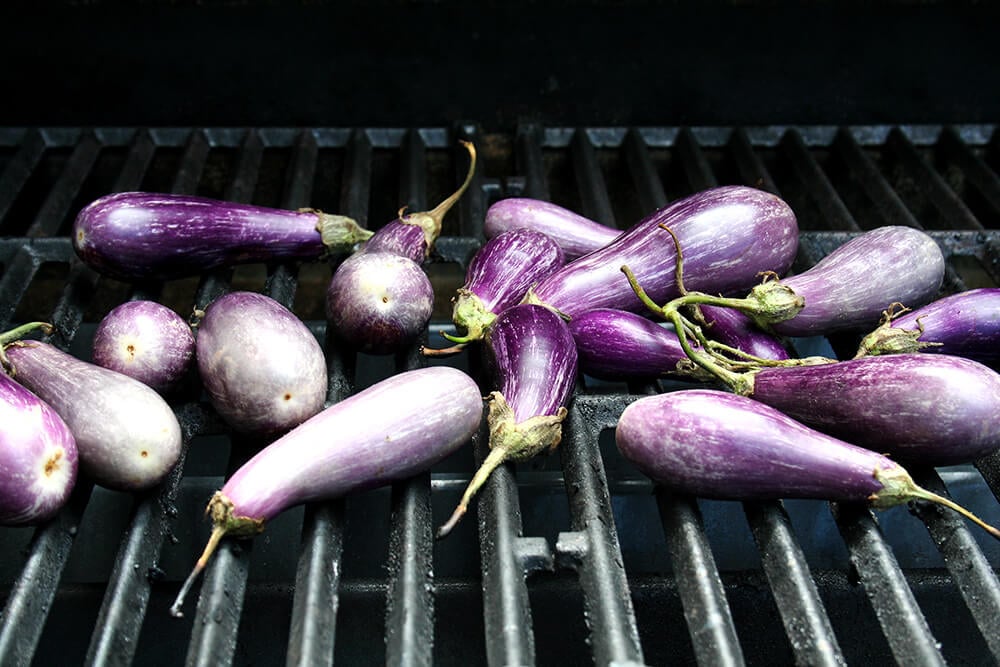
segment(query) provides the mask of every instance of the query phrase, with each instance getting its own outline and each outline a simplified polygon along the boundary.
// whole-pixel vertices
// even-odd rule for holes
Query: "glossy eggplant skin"
[[[783,200],[764,191],[742,186],[724,186],[703,191],[655,211],[604,247],[569,263],[538,284],[529,295],[531,302],[545,304],[570,317],[601,307],[643,312],[647,309],[639,300],[621,269],[625,264],[633,271],[640,285],[654,302],[663,303],[679,295],[675,276],[676,250],[670,232],[660,228],[661,224],[670,228],[678,238],[684,256],[684,280],[686,289],[711,293],[727,293],[747,289],[757,281],[759,272],[772,271],[782,275],[791,265],[798,246],[798,226],[793,212]]]
[[[189,324],[171,309],[154,301],[137,300],[123,303],[109,311],[97,326],[92,347],[92,359],[95,364],[132,377],[163,393],[172,389],[186,374],[194,359],[195,339]]]
[[[78,454],[75,440],[67,425],[49,405],[5,374],[0,372],[0,525],[11,526],[35,525],[50,519],[66,503],[77,479],[78,467]]]
[[[699,307],[707,323],[704,332],[707,337],[756,357],[769,360],[784,360],[791,356],[782,339],[756,325],[752,319],[736,309],[707,305],[703,305]]]
[[[580,367],[583,372],[596,378],[613,381],[653,379],[668,375],[682,376],[680,369],[692,366],[674,331],[636,313],[613,309],[602,308],[586,312],[571,319],[567,325],[576,343]]]
[[[214,268],[249,262],[307,260],[316,259],[329,250],[345,252],[372,235],[351,219],[311,210],[295,211],[269,208],[186,195],[140,192],[123,192],[100,197],[82,209],[73,223],[72,240],[77,256],[99,273],[121,280],[166,280],[202,273]]]
[[[909,307],[918,307],[933,299],[941,287],[945,266],[943,254],[935,240],[920,230],[902,226],[886,226],[869,231],[840,246],[807,271],[781,280],[781,284],[805,299],[805,307],[794,317],[771,325],[773,332],[786,336],[803,336],[822,335],[852,329],[869,330],[878,324],[882,313],[895,301]]]
[[[76,441],[81,472],[106,488],[123,491],[136,491],[151,488],[164,479],[178,461],[181,453],[181,433],[179,424],[171,408],[155,390],[133,378],[78,359],[47,343],[39,341],[26,341],[6,347],[5,352],[14,368],[13,378],[50,405],[68,425]]]
[[[221,296],[209,305],[199,323],[196,341],[199,374],[214,409],[237,432],[271,435],[287,431],[319,412],[324,406],[328,383],[324,353],[315,336],[297,316],[272,298],[255,292],[237,291]]]
[[[621,230],[601,224],[567,209],[543,200],[528,198],[506,198],[495,202],[487,211],[484,222],[484,232],[488,240],[514,229],[531,229],[545,234],[554,240],[562,249],[568,262],[605,246],[621,234]]]
[[[937,466],[971,462],[996,450],[1000,445],[1000,374],[972,360],[946,355],[900,354],[863,358],[822,365],[763,369],[754,374],[751,396],[816,429],[852,443],[888,454],[897,460]]]
[[[362,247],[361,252],[387,252],[405,257],[421,265],[426,259],[430,251],[432,243],[428,241],[424,229],[419,225],[407,223],[399,218],[388,223],[378,230]]]
[[[757,401],[726,392],[707,389],[692,389],[639,398],[623,410],[616,428],[616,444],[623,455],[654,481],[676,492],[708,498],[746,500],[793,498],[811,498],[846,501],[864,501],[884,487],[873,475],[875,470],[892,470],[900,467],[883,455],[842,441],[809,428],[776,410]]]
[[[996,370],[1000,369],[1000,288],[977,288],[947,296],[892,319],[887,326],[882,326],[864,339],[859,350],[859,355],[868,355],[911,352],[925,352],[960,356],[976,360]]]

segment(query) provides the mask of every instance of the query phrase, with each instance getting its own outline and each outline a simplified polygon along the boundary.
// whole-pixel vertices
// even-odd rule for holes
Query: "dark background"
[[[509,129],[524,119],[557,125],[746,125],[765,124],[992,123],[1000,119],[998,11],[978,3],[786,3],[521,2],[505,3],[421,2],[283,2],[127,2],[17,2],[0,8],[0,125],[128,125],[431,126],[471,120],[488,129]]]

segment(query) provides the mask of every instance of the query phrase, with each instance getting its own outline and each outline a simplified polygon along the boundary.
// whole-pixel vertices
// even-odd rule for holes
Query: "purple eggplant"
[[[39,524],[51,518],[67,501],[76,481],[78,469],[78,454],[75,440],[67,425],[49,405],[5,374],[0,372],[0,478],[0,525],[15,526]]]
[[[383,227],[356,253],[343,262],[334,273],[327,290],[326,313],[330,328],[337,337],[359,350],[374,354],[387,354],[398,351],[415,341],[426,329],[433,310],[433,288],[421,266],[440,233],[443,218],[468,187],[475,173],[476,153],[472,143],[462,142],[470,155],[470,164],[465,181],[455,192],[430,211],[403,215]]]
[[[424,471],[471,439],[478,429],[484,412],[479,386],[462,371],[440,365],[401,373],[331,406],[266,447],[234,473],[209,502],[208,509],[214,524],[209,542],[170,610],[178,617],[185,595],[224,535],[251,536],[264,530],[265,523],[290,507],[303,503],[324,500],[404,479]]]
[[[577,214],[567,209],[543,200],[527,198],[508,198],[497,201],[487,211],[484,222],[484,233],[489,240],[513,229],[531,229],[545,234],[554,240],[564,251],[568,262],[607,245],[621,234],[621,230],[607,226]]]
[[[472,498],[495,468],[506,461],[524,461],[544,451],[554,449],[561,440],[561,428],[577,377],[577,356],[576,345],[565,321],[546,307],[522,303],[503,311],[488,329],[486,356],[498,389],[490,393],[488,421],[490,453],[475,474],[452,516],[438,531],[439,538],[448,534],[465,513]]]
[[[790,357],[788,350],[782,340],[758,326],[750,317],[735,309],[704,305],[699,308],[707,324],[704,331],[706,337],[759,359],[774,360],[784,360]]]
[[[15,341],[15,330],[0,338],[6,345],[4,351],[12,370],[12,377],[51,406],[68,425],[76,441],[81,472],[108,489],[127,491],[147,490],[162,481],[178,461],[181,453],[181,431],[173,411],[160,395],[150,387],[128,376],[78,359],[45,342],[37,341]]]
[[[761,272],[785,273],[794,259],[798,243],[798,226],[793,212],[783,200],[764,191],[742,186],[724,186],[703,191],[662,208],[643,219],[606,246],[574,261],[553,273],[534,287],[527,297],[530,302],[546,305],[569,317],[603,307],[641,312],[645,307],[622,272],[622,266],[628,266],[651,299],[661,303],[680,295],[675,273],[677,253],[674,235],[681,248],[685,263],[686,288],[712,293],[726,293],[749,288]]]
[[[837,501],[866,501],[875,508],[883,509],[914,500],[931,501],[956,510],[1000,540],[1000,533],[950,500],[918,487],[904,468],[887,457],[808,428],[776,410],[754,400],[720,391],[692,389],[641,398],[630,404],[621,414],[616,430],[616,442],[621,453],[651,479],[676,492],[709,498],[740,500],[810,498]]]
[[[188,370],[194,357],[195,339],[189,324],[171,309],[153,301],[138,300],[123,303],[110,311],[97,326],[93,340],[92,359],[95,364],[132,377],[163,393],[175,387]]]
[[[82,260],[100,273],[122,280],[172,279],[201,273],[217,267],[252,262],[317,259],[328,251],[346,252],[371,236],[371,232],[362,228],[352,219],[311,209],[283,210],[193,196],[142,192],[125,192],[100,197],[81,210],[73,225],[72,240],[75,251]]]
[[[981,288],[969,290],[941,298],[922,307],[895,315],[891,312],[885,322],[862,340],[857,356],[915,352],[919,351],[960,356],[976,360],[996,370],[1000,368],[1000,288]]]
[[[211,303],[200,317],[196,341],[199,374],[213,406],[226,422],[237,431],[262,435],[271,435],[289,430],[316,414],[323,408],[328,384],[324,354],[315,336],[297,316],[272,298],[254,292],[238,291],[223,295]]]

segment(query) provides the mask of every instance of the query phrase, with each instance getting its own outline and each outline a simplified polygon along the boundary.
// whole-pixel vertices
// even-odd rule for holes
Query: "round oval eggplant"
[[[123,280],[164,280],[199,274],[214,268],[250,262],[317,259],[328,251],[346,252],[371,236],[371,232],[360,227],[353,219],[309,209],[295,211],[269,208],[194,196],[143,192],[125,192],[104,196],[92,202],[78,213],[72,229],[73,247],[82,261],[104,275]]]
[[[887,457],[810,429],[776,410],[754,400],[720,391],[694,389],[641,398],[629,405],[621,414],[616,430],[616,444],[623,455],[654,481],[676,492],[710,498],[738,500],[775,500],[785,498],[809,498],[836,501],[865,501],[878,510],[915,500],[931,501],[960,513],[1000,540],[1000,532],[949,499],[920,488],[904,468]]]
[[[978,288],[947,296],[893,318],[865,337],[859,347],[858,356],[865,356],[896,353],[925,352],[960,356],[976,360],[996,370],[1000,368],[1000,288]]]
[[[68,426],[50,406],[4,373],[0,373],[0,492],[0,525],[13,526],[34,525],[49,520],[66,503],[77,479],[78,467],[78,453],[75,440]]]
[[[188,323],[170,308],[153,301],[138,300],[123,303],[111,310],[99,323],[95,332],[92,349],[92,359],[95,364],[132,377],[163,393],[175,387],[188,370],[194,357],[195,343],[194,335]]]
[[[576,343],[580,368],[587,374],[597,378],[614,381],[648,379],[671,375],[683,378],[695,369],[685,353],[674,331],[636,313],[613,309],[602,308],[586,312],[575,317],[567,323]]]
[[[106,488],[124,491],[134,491],[151,488],[163,480],[179,460],[182,445],[180,426],[171,408],[154,389],[128,376],[78,359],[45,342],[24,341],[7,346],[4,351],[14,370],[13,377],[53,408],[69,427],[76,441],[81,472]]]
[[[684,282],[688,289],[711,293],[727,293],[751,287],[760,272],[784,273],[794,260],[798,243],[798,228],[794,213],[784,201],[772,194],[745,186],[724,186],[703,191],[662,208],[643,219],[606,246],[574,261],[551,274],[537,285],[527,297],[531,302],[544,304],[570,317],[601,307],[642,312],[645,308],[621,268],[628,266],[653,302],[662,303],[679,295],[675,272],[677,255],[673,237],[661,225],[668,227],[678,239],[684,259]]]
[[[450,367],[440,366],[404,372],[378,383],[324,410],[271,444],[238,469],[210,501],[208,509],[214,524],[211,538],[170,611],[178,617],[186,593],[224,535],[248,536],[261,532],[266,522],[296,504],[329,499],[407,478],[426,470],[464,444],[478,431],[483,411],[482,396],[477,384],[466,373]]]
[[[433,310],[434,293],[429,278],[419,265],[406,257],[386,252],[366,253],[353,254],[338,267],[328,287],[326,297],[326,315],[331,328],[337,336],[358,350],[373,354],[390,354],[414,342],[426,329]]]
[[[231,427],[240,432],[269,435],[289,430],[323,409],[328,384],[325,357],[317,339],[297,316],[272,298],[254,292],[238,291],[223,295],[208,305],[199,323],[196,344],[199,374],[214,408]]]
[[[607,245],[621,234],[622,230],[607,226],[575,213],[567,209],[543,200],[528,198],[507,198],[498,201],[489,207],[484,220],[484,232],[488,240],[514,229],[531,229],[545,234],[554,240],[563,250],[568,262]]]

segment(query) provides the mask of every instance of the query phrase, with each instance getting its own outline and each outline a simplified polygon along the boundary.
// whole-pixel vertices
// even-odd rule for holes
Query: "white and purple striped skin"
[[[390,222],[375,232],[373,236],[365,243],[360,252],[388,252],[405,257],[418,264],[422,264],[428,256],[432,242],[428,241],[425,230],[417,224],[408,223],[401,219],[397,219]],[[412,215],[426,215],[418,213]]]
[[[217,200],[197,196],[136,192],[125,192],[100,197],[81,210],[73,224],[72,241],[78,257],[98,272],[122,280],[170,279],[202,273],[216,267],[251,262],[317,259],[329,250],[346,251],[372,234],[349,218],[308,210],[292,211]],[[328,228],[323,234],[316,227],[321,223]]]
[[[413,343],[426,329],[433,310],[434,292],[428,276],[419,265],[406,257],[386,252],[362,252],[353,255],[340,264],[329,284],[326,296],[326,314],[330,326],[337,336],[360,351],[372,354],[391,354]]]
[[[13,526],[32,525],[44,522],[54,516],[67,501],[77,479],[78,467],[78,454],[75,440],[67,425],[49,405],[5,374],[0,373],[0,474],[0,525]]]
[[[552,238],[563,250],[568,262],[607,245],[621,234],[622,230],[604,225],[550,202],[529,198],[506,198],[498,201],[488,208],[484,222],[484,233],[488,240],[510,230],[524,228],[541,232]]]
[[[78,359],[42,341],[26,341],[9,345],[4,350],[14,369],[13,378],[52,407],[67,424],[76,440],[81,472],[105,488],[123,491],[136,491],[151,488],[164,479],[178,461],[181,453],[181,431],[174,412],[155,390],[133,378]]]
[[[489,239],[472,258],[468,267],[463,288],[479,298],[487,311],[497,314],[521,302],[528,288],[565,264],[565,253],[552,238],[541,232],[529,229],[519,228],[500,234]]]
[[[194,358],[195,337],[188,323],[170,308],[153,301],[137,300],[123,303],[113,309],[101,320],[96,329],[92,349],[92,359],[95,364],[130,376],[164,394],[175,387],[188,371]]]
[[[583,372],[596,378],[607,380],[633,380],[657,378],[666,375],[682,376],[678,370],[678,364],[692,366],[674,331],[638,314],[620,310],[603,308],[586,312],[571,319],[567,325],[576,343],[580,367]]]
[[[899,354],[863,358],[822,365],[763,369],[753,374],[751,390],[746,395],[775,408],[811,427],[855,444],[888,454],[897,460],[936,466],[971,462],[1000,448],[1000,374],[972,360],[946,355]]]
[[[895,352],[925,352],[960,356],[976,360],[996,370],[1000,368],[1000,288],[977,288],[947,296],[893,318],[886,327],[881,327],[863,342],[860,353],[879,354]],[[902,349],[866,348],[866,344],[876,346],[876,341],[889,336],[894,343],[902,344]],[[911,334],[899,336],[903,331]]]
[[[677,235],[684,257],[684,284],[688,290],[712,293],[727,293],[748,288],[758,280],[757,275],[765,270],[782,274],[792,265],[798,245],[798,226],[793,212],[784,201],[772,194],[745,186],[724,186],[703,191],[655,211],[604,247],[569,263],[535,286],[528,298],[531,302],[545,304],[570,317],[601,307],[643,312],[647,309],[636,295],[621,268],[627,265],[635,275],[639,284],[654,302],[663,303],[679,296],[675,272],[677,255],[672,234],[658,226],[665,225]]]
[[[933,299],[941,287],[945,268],[944,256],[935,240],[923,231],[903,226],[888,226],[874,229],[845,243],[803,273],[781,279],[780,283],[805,299],[805,307],[793,318],[770,324],[770,328],[779,335],[798,337],[820,335],[858,328],[869,330],[879,323],[882,313],[895,301],[910,307],[918,307]]]
[[[708,498],[742,500],[809,498],[846,501],[863,501],[884,488],[873,476],[875,470],[892,470],[900,467],[883,455],[842,441],[809,428],[776,410],[755,400],[726,392],[708,389],[691,389],[640,398],[626,407],[619,419],[616,430],[616,443],[622,454],[652,480],[676,492]]]
[[[708,325],[702,329],[708,338],[756,357],[769,360],[785,360],[791,356],[781,339],[757,326],[750,317],[736,309],[707,305],[703,305],[699,307]]]
[[[482,395],[477,384],[462,371],[447,366],[435,366],[397,374],[331,406],[262,450],[232,475],[219,492],[232,504],[232,517],[264,522],[296,504],[326,499],[408,478],[429,468],[470,440],[479,427],[483,411]]]
[[[316,337],[297,316],[272,298],[254,292],[238,291],[223,295],[209,305],[199,323],[196,344],[199,374],[214,408],[233,429],[240,432],[269,435],[287,431],[319,412],[323,408],[328,385],[325,357]]]

